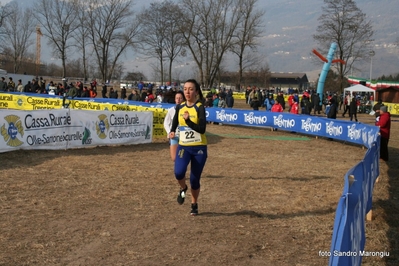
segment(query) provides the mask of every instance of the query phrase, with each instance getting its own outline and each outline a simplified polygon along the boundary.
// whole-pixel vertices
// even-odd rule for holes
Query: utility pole
[[[370,64],[370,87],[371,89],[372,74],[372,59],[375,54],[375,51],[371,50],[369,53],[370,59],[371,59]]]
[[[36,67],[36,76],[38,76],[39,72],[40,65],[41,59],[41,36],[43,35],[39,26],[37,26],[36,29],[36,62],[35,61]]]

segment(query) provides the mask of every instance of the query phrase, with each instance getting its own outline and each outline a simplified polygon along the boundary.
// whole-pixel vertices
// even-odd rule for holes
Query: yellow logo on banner
[[[31,108],[29,109],[38,110],[58,109],[60,109],[62,106],[62,100],[58,98],[51,98],[37,97],[33,97],[29,96],[26,98],[26,102]]]
[[[94,110],[98,111],[101,110],[101,104],[99,103],[88,101],[73,100],[71,105],[73,109],[90,110]]]
[[[16,105],[19,109],[24,110],[28,109],[27,108],[27,106],[26,97],[22,96],[17,96],[16,99]]]
[[[12,108],[11,104],[12,105],[14,100],[14,96],[9,94],[2,94],[4,93],[0,94],[0,108]]]
[[[107,130],[109,130],[110,124],[109,124],[107,116],[103,114],[102,114],[98,116],[98,117],[100,121],[96,123],[96,130],[97,134],[101,139],[105,139],[107,136],[105,132]]]
[[[121,104],[114,104],[113,106],[112,104],[111,111],[131,111],[131,107],[129,105]]]
[[[6,128],[6,124],[4,124],[1,128],[1,134],[3,137],[5,141],[8,146],[15,147],[19,146],[23,144],[23,142],[17,138],[18,132],[22,137],[24,133],[22,123],[19,117],[15,115],[9,115],[3,118],[8,122],[8,128]]]

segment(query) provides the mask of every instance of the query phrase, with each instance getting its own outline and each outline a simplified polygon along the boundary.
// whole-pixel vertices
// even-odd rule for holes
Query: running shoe
[[[196,203],[192,204],[191,205],[191,210],[190,214],[191,216],[195,216],[198,215],[198,204]]]
[[[179,193],[177,197],[177,202],[181,205],[183,204],[186,196],[186,192],[188,188],[187,185],[185,189],[180,189]]]

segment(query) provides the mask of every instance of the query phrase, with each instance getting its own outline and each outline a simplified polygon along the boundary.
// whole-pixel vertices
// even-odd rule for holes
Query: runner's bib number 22
[[[182,144],[194,143],[195,142],[200,142],[202,141],[201,134],[188,127],[181,126],[180,128],[179,126],[179,139]]]

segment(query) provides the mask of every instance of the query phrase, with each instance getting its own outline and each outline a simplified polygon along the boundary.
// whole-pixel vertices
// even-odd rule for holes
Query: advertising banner
[[[0,147],[0,152],[4,152],[19,149],[56,149],[79,148],[86,146],[94,146],[120,144],[128,144],[151,143],[152,139],[153,123],[152,112],[133,112],[85,111],[69,109],[55,109],[51,110],[42,110],[33,112],[29,111],[0,110],[0,126],[1,130]]]

